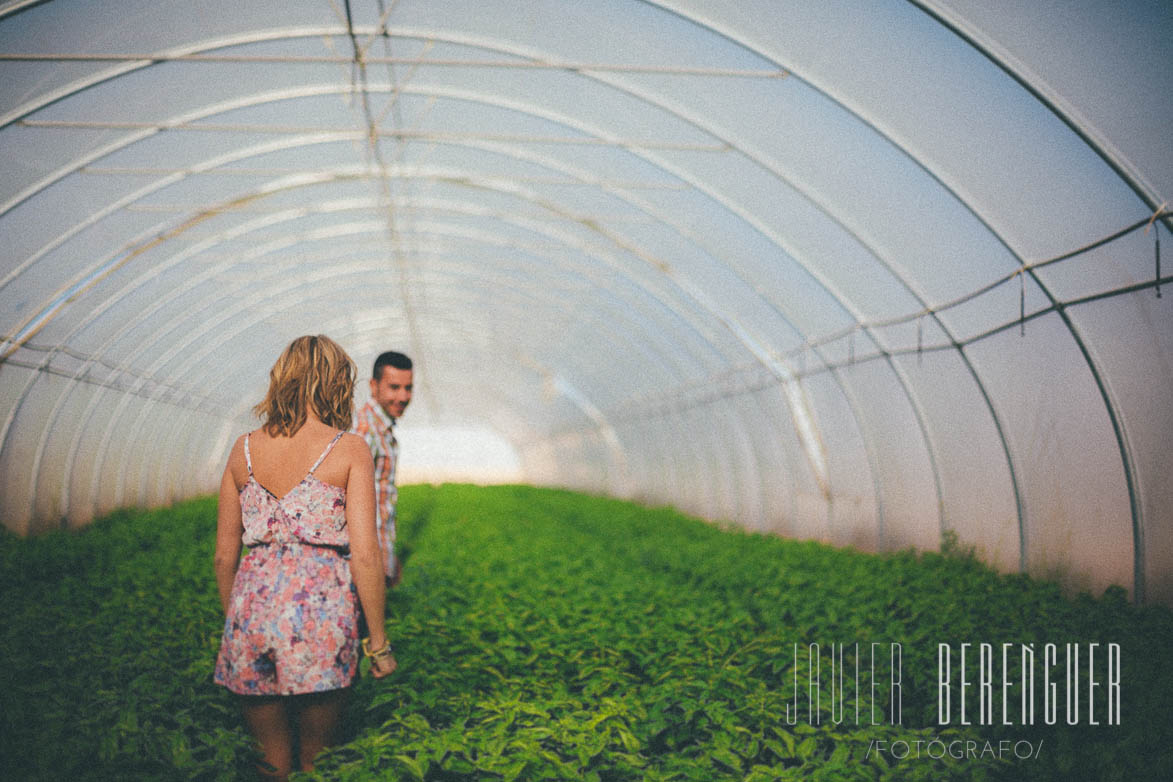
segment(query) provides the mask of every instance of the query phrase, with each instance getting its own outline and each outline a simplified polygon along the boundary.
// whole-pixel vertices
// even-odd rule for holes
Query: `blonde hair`
[[[308,411],[312,411],[323,423],[338,429],[348,430],[352,424],[354,383],[356,375],[356,366],[342,347],[324,335],[298,337],[293,340],[276,361],[270,372],[270,382],[266,398],[253,409],[264,421],[263,428],[270,436],[292,436],[304,425]]]

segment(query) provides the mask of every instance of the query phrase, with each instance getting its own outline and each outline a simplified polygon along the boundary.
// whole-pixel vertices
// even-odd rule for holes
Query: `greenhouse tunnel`
[[[1139,602],[1173,603],[1173,307],[1167,261],[1173,187],[1173,6],[1163,0],[988,3],[977,0],[599,0],[590,3],[375,0],[76,2],[0,2],[0,518],[18,535],[81,525],[119,506],[164,504],[215,490],[230,443],[249,427],[276,354],[299,333],[327,333],[351,352],[364,379],[377,352],[400,348],[417,362],[416,399],[402,426],[403,480],[523,481],[660,504],[758,531],[875,551],[937,548],[954,537],[1001,571],[1030,573],[1095,593],[1119,583]]]

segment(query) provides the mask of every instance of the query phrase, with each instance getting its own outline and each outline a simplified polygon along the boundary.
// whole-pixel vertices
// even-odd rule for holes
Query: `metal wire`
[[[363,62],[369,65],[402,65],[448,67],[471,67],[531,70],[547,70],[658,74],[669,75],[729,77],[753,79],[772,79],[785,78],[790,74],[784,69],[739,69],[666,65],[648,65],[539,59],[474,59],[374,56],[366,54],[368,46],[360,47]],[[189,54],[95,53],[90,54],[68,53],[0,53],[0,61],[37,62],[129,62],[140,63],[193,62],[258,64],[351,64],[355,58],[346,56],[306,55],[261,55],[193,53]],[[350,27],[348,33],[360,28]]]
[[[607,410],[608,417],[615,421],[630,421],[645,417],[689,410],[696,407],[781,385],[781,381],[758,364],[744,364],[711,376],[695,379],[670,389],[663,389],[652,395],[632,395]],[[806,344],[787,354],[798,358],[795,379],[805,379],[858,364],[902,356],[915,356],[919,359],[924,353],[951,352],[982,341],[1020,325],[1020,318],[1015,318],[956,342],[925,345],[919,338],[915,347],[875,350],[868,352],[853,352],[844,360],[826,362],[809,368],[805,359]],[[1024,321],[1034,320],[1055,312],[1110,298],[1139,292],[1173,282],[1172,276],[1117,287],[1107,291],[1058,302],[1027,314]],[[557,430],[557,434],[571,433],[577,429]]]

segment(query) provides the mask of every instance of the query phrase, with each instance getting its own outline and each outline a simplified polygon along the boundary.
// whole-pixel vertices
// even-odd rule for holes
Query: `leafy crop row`
[[[1173,635],[1173,621],[1163,608],[1135,609],[1115,589],[1100,599],[1065,600],[1052,585],[995,574],[964,554],[877,556],[719,529],[673,512],[563,492],[517,487],[407,487],[402,493],[401,546],[406,562],[404,583],[389,596],[390,630],[401,668],[390,680],[361,679],[347,714],[348,741],[327,753],[312,778],[324,780],[777,780],[1120,779],[1173,777],[1168,707],[1173,690],[1164,646]],[[210,566],[215,507],[207,500],[161,511],[119,513],[80,534],[58,534],[27,541],[4,538],[0,558],[3,719],[0,748],[16,779],[247,779],[251,751],[230,696],[209,681],[221,623]],[[1124,718],[1121,726],[935,727],[936,642],[1114,641],[1123,647]],[[853,686],[847,686],[847,718],[836,724],[826,688],[814,715],[806,713],[807,644],[819,643],[822,686],[828,687],[831,643],[900,642],[903,651],[901,724],[870,724],[868,699],[856,723]],[[927,756],[901,758],[875,751],[876,742],[928,743],[1028,740],[1041,748],[1037,758]],[[877,714],[888,715],[887,681],[878,674]],[[797,675],[801,719],[787,720]],[[871,692],[866,660],[860,690]]]

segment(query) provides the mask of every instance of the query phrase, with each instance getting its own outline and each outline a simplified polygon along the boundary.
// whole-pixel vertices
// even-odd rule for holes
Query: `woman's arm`
[[[384,608],[385,603],[384,576],[381,553],[377,536],[375,518],[374,468],[372,457],[364,441],[356,435],[344,435],[350,463],[346,491],[346,516],[351,554],[350,563],[353,578],[368,628],[370,650],[379,650],[387,645]],[[378,679],[392,672],[396,666],[395,659],[389,655],[372,659],[372,674]]]
[[[230,595],[239,561],[242,544],[243,527],[242,523],[239,492],[233,473],[234,460],[243,461],[243,438],[238,438],[232,449],[222,478],[219,496],[217,529],[214,559],[214,569],[223,610],[227,614]]]

